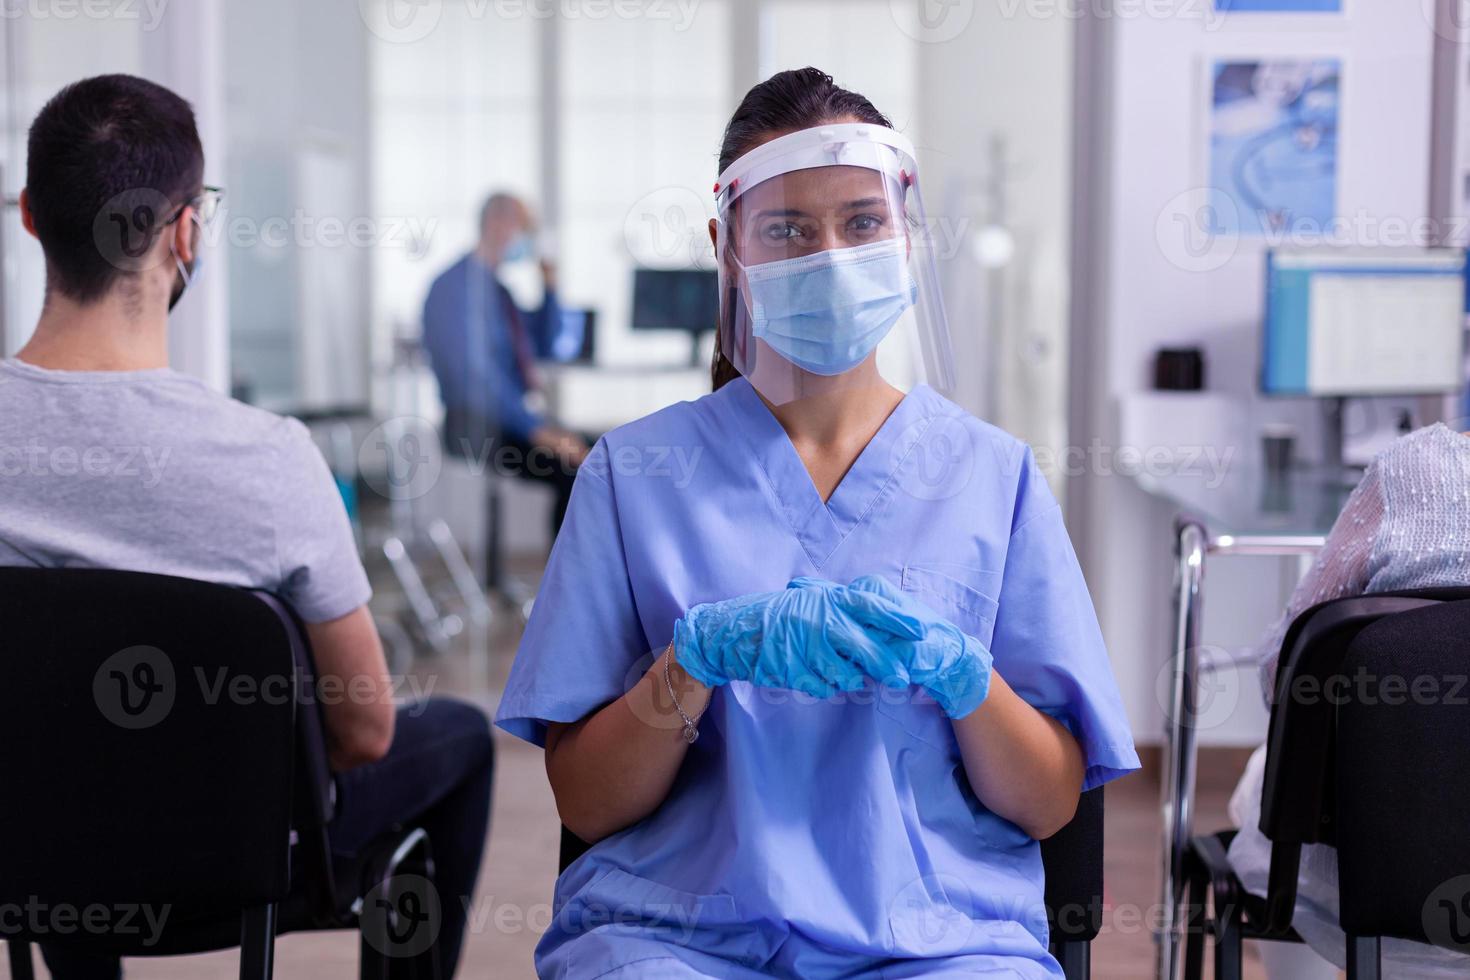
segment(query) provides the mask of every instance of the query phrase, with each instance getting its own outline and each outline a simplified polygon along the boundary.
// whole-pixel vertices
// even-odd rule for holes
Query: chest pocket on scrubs
[[[998,592],[1003,574],[954,564],[908,564],[903,571],[901,587],[922,603],[989,648],[999,605],[986,591]],[[975,832],[990,845],[1004,849],[1031,845],[1033,839],[1014,824],[988,810],[972,791],[958,754],[951,723],[933,699],[914,688],[902,703],[878,698],[878,710],[916,738],[952,753],[944,772],[937,776],[950,782],[971,815]]]

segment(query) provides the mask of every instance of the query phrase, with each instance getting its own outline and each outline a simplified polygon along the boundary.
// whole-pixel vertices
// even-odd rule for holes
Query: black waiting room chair
[[[110,570],[0,568],[0,754],[0,908],[27,910],[0,920],[14,980],[33,978],[33,943],[124,957],[190,954],[239,946],[241,978],[270,979],[276,934],[299,930],[357,929],[362,978],[436,977],[433,927],[408,935],[424,921],[413,909],[434,909],[416,894],[432,888],[433,868],[426,835],[412,828],[389,834],[352,862],[333,861],[328,842],[334,797],[318,698],[295,696],[312,691],[310,651],[292,611],[270,594],[166,576]]]
[[[1082,794],[1077,812],[1071,822],[1055,835],[1041,842],[1041,851],[1045,874],[1045,897],[1050,935],[1050,949],[1061,965],[1067,980],[1087,980],[1090,976],[1091,943],[1101,931],[1103,913],[1104,787],[1099,787]],[[561,838],[559,868],[562,872],[587,849],[588,845],[563,827]]]
[[[1301,942],[1292,926],[1302,845],[1320,843],[1337,847],[1340,913],[1349,980],[1375,980],[1381,975],[1380,938],[1396,937],[1470,953],[1470,834],[1465,833],[1470,798],[1470,588],[1373,594],[1334,600],[1305,611],[1294,621],[1284,639],[1268,736],[1260,829],[1273,846],[1266,899],[1250,896],[1230,869],[1226,854],[1235,830],[1194,838],[1186,857],[1186,978],[1201,978],[1206,937],[1213,940],[1216,979],[1239,980],[1242,939]]]

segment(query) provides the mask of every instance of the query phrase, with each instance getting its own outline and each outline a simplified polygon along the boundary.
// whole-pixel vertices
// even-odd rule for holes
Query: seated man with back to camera
[[[563,326],[553,263],[542,256],[540,266],[545,289],[543,303],[536,311],[523,311],[499,277],[504,265],[532,257],[532,216],[525,203],[509,194],[496,191],[481,206],[478,245],[434,280],[423,309],[423,343],[436,376],[445,410],[444,436],[448,452],[508,474],[549,485],[555,494],[550,531],[554,537],[564,517],[578,466],[589,452],[586,439],[547,420],[527,403],[540,387],[535,360],[552,356]]]
[[[371,592],[338,490],[303,424],[237,402],[168,367],[168,314],[197,273],[202,234],[220,194],[202,184],[204,158],[190,105],[164,87],[128,75],[87,78],[60,90],[39,113],[29,130],[27,184],[20,201],[23,226],[40,241],[46,264],[45,302],[33,336],[15,357],[0,362],[0,566],[101,567],[151,572],[277,592],[304,619],[322,686],[325,729],[338,788],[338,811],[330,831],[334,850],[351,857],[395,824],[418,824],[432,836],[446,916],[439,942],[446,975],[452,974],[487,832],[493,756],[487,721],[476,707],[439,698],[394,709],[392,684],[368,603]],[[55,978],[118,977],[119,962],[41,944]],[[372,690],[372,696],[328,697],[329,683],[338,691]]]

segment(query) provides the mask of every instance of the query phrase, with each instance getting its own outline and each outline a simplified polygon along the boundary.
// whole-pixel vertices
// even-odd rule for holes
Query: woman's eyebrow
[[[758,210],[753,216],[752,221],[768,217],[811,217],[810,213],[796,208],[768,208]],[[873,196],[846,202],[840,206],[840,210],[846,211],[877,207],[886,207],[886,199],[878,196]]]

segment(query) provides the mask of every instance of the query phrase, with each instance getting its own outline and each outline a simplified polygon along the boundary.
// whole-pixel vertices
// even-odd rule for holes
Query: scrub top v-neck
[[[864,574],[882,574],[989,647],[996,670],[1023,699],[1067,725],[1084,750],[1087,789],[1138,767],[1137,757],[1088,594],[1056,506],[1027,446],[920,386],[900,401],[825,503],[782,427],[749,384],[739,378],[709,396],[667,409],[605,435],[584,464],[509,678],[496,723],[513,734],[543,746],[546,722],[575,722],[627,692],[669,642],[675,620],[694,604],[775,589],[804,574],[845,582]],[[541,976],[1061,976],[1047,951],[1042,872],[1038,842],[982,805],[968,786],[950,722],[924,692],[870,688],[826,700],[738,682],[717,689],[669,796],[654,814],[593,846],[557,880],[554,920],[537,949]]]
[[[892,452],[916,422],[924,421],[923,393],[906,395],[889,415],[824,502],[805,465],[782,426],[750,384],[741,379],[728,386],[731,413],[745,425],[735,425],[755,461],[765,473],[764,483],[773,503],[818,569],[878,501],[900,460]]]

